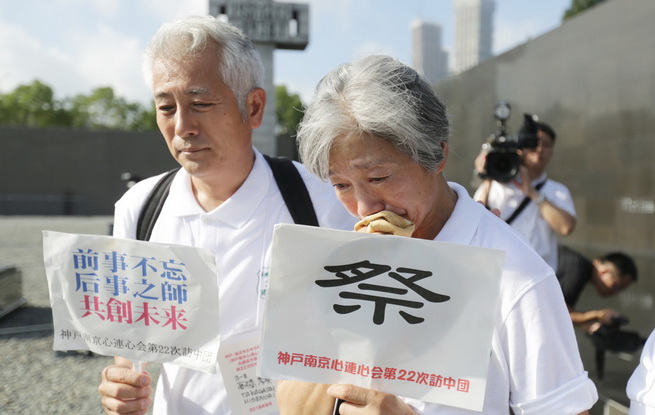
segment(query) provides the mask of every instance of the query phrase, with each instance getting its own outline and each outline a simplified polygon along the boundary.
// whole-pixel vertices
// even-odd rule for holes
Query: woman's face
[[[413,162],[411,158],[400,152],[391,144],[384,140],[368,136],[357,137],[341,137],[336,140],[330,152],[329,163],[329,179],[333,186],[340,201],[352,215],[361,218],[383,210],[391,211],[415,223],[416,227],[414,237],[433,239],[436,235],[443,224],[439,219],[439,185],[445,182],[440,174],[446,162],[442,162],[437,171],[431,172]],[[433,230],[438,226],[437,232]]]

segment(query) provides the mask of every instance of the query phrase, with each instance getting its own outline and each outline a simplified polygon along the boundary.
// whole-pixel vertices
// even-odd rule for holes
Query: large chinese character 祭
[[[334,69],[318,85],[297,134],[300,156],[309,171],[332,184],[339,200],[352,215],[362,220],[355,229],[363,232],[395,234],[394,227],[411,230],[402,232],[414,239],[442,242],[506,251],[501,271],[498,306],[493,312],[485,393],[480,411],[476,411],[413,399],[349,384],[327,385],[285,380],[279,382],[277,390],[278,403],[283,414],[411,414],[474,414],[540,413],[565,414],[586,414],[597,399],[595,386],[583,369],[572,327],[553,270],[508,227],[480,204],[473,201],[462,186],[447,181],[444,175],[449,152],[449,124],[445,107],[428,82],[412,68],[388,56],[367,56]],[[416,294],[424,303],[435,302],[443,306],[457,300],[448,293],[422,289],[431,276],[423,270],[393,267],[364,258],[358,263],[332,263],[324,268],[333,276],[315,281],[324,290],[342,289],[339,297],[345,301],[334,306],[334,311],[351,315],[362,313],[361,302],[375,303],[373,321],[383,326],[392,309],[403,313],[407,324],[421,324],[423,333],[434,330],[432,320],[416,313],[421,309],[417,300],[401,302],[406,293]],[[418,372],[408,376],[432,387],[467,392],[468,384],[447,376],[429,376]],[[363,375],[402,378],[409,374],[393,368],[360,368],[349,369]],[[290,363],[315,360],[292,354]],[[384,279],[399,283],[390,291]],[[337,370],[349,371],[348,362],[344,362]],[[385,252],[388,257],[398,261],[395,252]]]
[[[338,279],[334,280],[319,280],[315,283],[322,287],[335,287],[354,284],[385,274],[390,278],[401,283],[427,301],[435,303],[447,301],[450,297],[446,295],[435,293],[420,286],[415,282],[433,275],[430,271],[425,271],[406,268],[397,268],[394,272],[390,266],[381,264],[372,264],[366,260],[357,263],[324,267],[327,271],[335,273]],[[343,291],[338,295],[342,298],[374,302],[375,306],[373,318],[373,322],[378,325],[384,322],[386,306],[391,305],[418,309],[422,307],[424,303],[401,298],[408,294],[409,290],[391,286],[366,283],[357,284],[358,291]],[[337,313],[346,314],[360,309],[361,305],[345,305],[335,304],[334,309]],[[425,319],[400,310],[399,314],[410,324],[422,323]],[[386,296],[366,294],[366,292],[385,292]],[[402,275],[407,273],[410,277],[406,278]]]

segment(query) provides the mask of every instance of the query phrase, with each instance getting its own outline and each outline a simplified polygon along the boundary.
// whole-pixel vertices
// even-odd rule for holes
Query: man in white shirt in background
[[[557,271],[557,235],[565,236],[572,233],[576,224],[576,213],[571,194],[568,188],[563,184],[547,177],[546,170],[554,152],[556,133],[547,123],[536,122],[538,145],[533,148],[520,149],[521,164],[518,175],[513,179],[505,183],[486,178],[485,163],[488,152],[484,151],[475,159],[476,172],[484,179],[472,197],[492,209],[500,209],[500,218],[507,221],[512,216],[524,199],[529,200],[523,211],[509,224],[526,238],[537,252],[553,269]]]

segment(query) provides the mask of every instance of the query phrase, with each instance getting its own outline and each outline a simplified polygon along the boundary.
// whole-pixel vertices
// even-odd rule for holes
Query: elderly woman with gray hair
[[[302,160],[312,173],[331,182],[339,199],[352,215],[362,218],[383,211],[389,211],[414,223],[415,227],[412,237],[416,238],[498,249],[506,251],[498,309],[495,316],[483,414],[572,414],[587,413],[597,399],[596,389],[582,366],[572,326],[553,270],[513,231],[480,204],[473,201],[462,186],[445,180],[444,171],[448,157],[449,125],[445,107],[426,80],[411,68],[388,56],[368,56],[337,68],[328,74],[319,84],[298,131],[298,143]],[[336,398],[343,402],[338,410],[340,414],[458,414],[477,413],[463,409],[417,401],[350,385],[323,385],[289,381],[279,381],[277,395],[282,414],[330,414]]]

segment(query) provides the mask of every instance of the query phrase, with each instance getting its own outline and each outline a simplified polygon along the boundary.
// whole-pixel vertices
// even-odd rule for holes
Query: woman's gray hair
[[[214,45],[219,54],[220,64],[217,70],[222,79],[235,95],[242,114],[245,119],[246,113],[245,101],[249,92],[258,87],[262,88],[262,82],[264,71],[260,56],[252,43],[242,31],[229,23],[223,22],[212,16],[191,16],[163,24],[154,36],[144,54],[143,71],[148,86],[153,89],[152,71],[154,63],[159,60],[178,60],[199,55],[208,47]]]
[[[335,140],[341,137],[366,135],[386,140],[427,170],[434,171],[444,158],[443,143],[447,143],[449,135],[449,125],[445,106],[433,91],[429,83],[413,69],[389,56],[371,55],[336,68],[323,78],[317,86],[313,100],[307,108],[298,129],[297,138],[301,159],[310,172],[325,180],[328,176],[329,166],[329,154]]]

